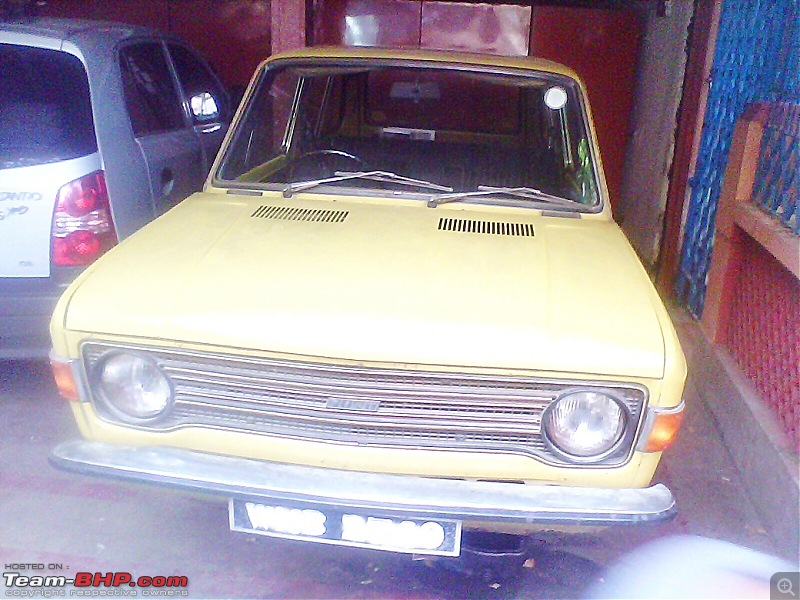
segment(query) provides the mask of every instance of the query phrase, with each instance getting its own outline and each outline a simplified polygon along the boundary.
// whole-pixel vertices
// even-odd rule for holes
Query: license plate
[[[234,497],[229,504],[230,530],[282,538],[310,541],[423,555],[456,556],[460,555],[461,522],[456,520],[400,517],[384,514],[327,507],[307,507],[295,504],[289,505],[269,504]]]

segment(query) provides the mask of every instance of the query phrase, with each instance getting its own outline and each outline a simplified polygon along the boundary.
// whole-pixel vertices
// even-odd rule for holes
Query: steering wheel
[[[345,170],[351,170],[354,164],[358,166],[356,170],[364,170],[365,162],[357,156],[348,152],[336,149],[327,148],[306,152],[300,155],[291,162],[290,169],[290,180],[322,178],[333,176],[336,171]],[[311,161],[313,163],[303,168],[302,162]],[[296,173],[299,169],[300,174]]]

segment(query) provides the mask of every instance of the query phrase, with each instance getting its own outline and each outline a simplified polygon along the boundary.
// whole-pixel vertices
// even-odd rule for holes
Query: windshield
[[[286,196],[301,190],[317,193],[341,192],[344,187],[363,193],[421,194],[426,196],[452,189],[458,201],[524,204],[531,199],[512,190],[525,189],[570,201],[559,205],[581,209],[599,206],[598,185],[584,111],[575,82],[563,76],[539,72],[463,70],[450,66],[360,63],[350,61],[347,66],[275,65],[262,73],[216,173],[217,181],[237,187],[284,190]],[[391,176],[375,177],[376,171]]]

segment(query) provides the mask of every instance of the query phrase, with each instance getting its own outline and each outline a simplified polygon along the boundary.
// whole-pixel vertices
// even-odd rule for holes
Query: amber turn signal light
[[[665,410],[656,409],[651,413],[650,420],[651,421],[649,434],[644,449],[645,452],[659,452],[668,448],[673,442],[677,434],[683,419],[685,406],[682,402],[679,406],[673,409]]]
[[[50,361],[51,367],[58,390],[61,396],[66,399],[72,401],[79,401],[77,385],[75,381],[70,363],[58,359],[51,356]]]

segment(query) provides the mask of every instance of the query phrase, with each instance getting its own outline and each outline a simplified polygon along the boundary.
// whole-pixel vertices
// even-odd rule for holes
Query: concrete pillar
[[[307,9],[306,0],[273,0],[271,7],[271,50],[272,54],[305,47],[307,43],[306,35],[307,23]]]

